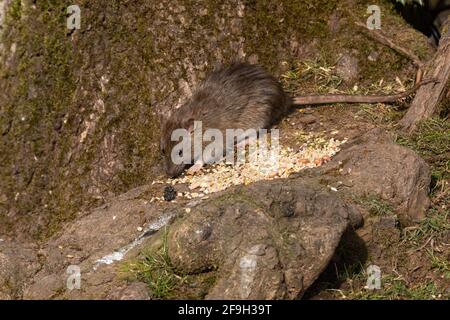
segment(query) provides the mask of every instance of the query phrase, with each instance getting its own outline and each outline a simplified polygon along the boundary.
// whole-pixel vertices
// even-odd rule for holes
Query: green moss
[[[58,231],[63,222],[71,220],[79,210],[98,204],[98,199],[92,198],[87,190],[92,184],[89,177],[95,169],[92,163],[98,159],[99,146],[104,144],[105,135],[115,132],[124,164],[123,171],[119,172],[112,190],[120,192],[146,182],[148,175],[142,173],[147,172],[157,159],[154,146],[158,139],[159,128],[153,115],[150,102],[152,93],[141,67],[154,61],[152,39],[148,30],[148,20],[141,16],[138,25],[139,33],[134,32],[132,21],[127,24],[130,29],[116,35],[116,26],[121,24],[115,20],[107,32],[95,13],[104,10],[103,4],[80,4],[82,11],[82,30],[92,23],[93,34],[76,37],[74,42],[66,33],[66,9],[70,2],[40,1],[34,8],[21,6],[22,19],[18,21],[10,19],[11,23],[6,26],[3,39],[6,49],[15,44],[17,60],[13,60],[11,65],[1,70],[1,75],[14,85],[9,91],[2,110],[8,116],[0,118],[2,129],[12,119],[11,130],[2,139],[2,144],[9,152],[1,152],[3,166],[0,173],[9,199],[13,199],[16,193],[20,194],[19,199],[11,205],[22,214],[24,222],[34,225],[32,212],[38,209],[41,223],[31,234],[41,239],[47,238]],[[86,53],[98,57],[102,55],[92,38],[99,39],[118,39],[111,49],[116,50],[124,47],[141,48],[130,56],[112,55],[112,85],[120,89],[109,95],[100,95],[106,106],[106,112],[99,119],[84,145],[75,150],[76,140],[84,125],[79,119],[88,119],[94,102],[98,97],[93,96],[98,90],[93,70],[82,70]],[[9,173],[11,166],[18,167],[19,181]],[[11,16],[17,17],[18,4],[13,4]],[[112,109],[121,111],[112,116]],[[90,94],[83,96],[83,89]],[[110,5],[118,6],[119,2]],[[70,162],[68,154],[72,154]]]
[[[22,1],[20,0],[14,0],[10,3],[9,7],[8,14],[11,19],[16,20],[20,20],[22,15]]]
[[[247,55],[257,54],[259,58],[259,62],[267,67],[272,71],[276,71],[280,61],[287,60],[291,65],[295,61],[291,55],[280,56],[281,49],[287,46],[290,39],[286,39],[284,35],[289,34],[298,39],[306,42],[318,38],[321,42],[328,38],[329,32],[327,25],[327,19],[336,7],[335,2],[325,1],[304,2],[300,1],[277,1],[265,0],[263,1],[246,1],[246,11],[243,26],[243,31],[246,36],[245,49]]]
[[[360,72],[365,77],[360,81],[367,84],[377,82],[381,79],[388,80],[393,79],[401,74],[405,73],[405,65],[410,64],[409,58],[404,57],[392,49],[370,38],[367,33],[368,31],[361,28],[354,24],[354,18],[363,23],[367,18],[368,14],[366,12],[368,6],[375,3],[363,0],[357,2],[355,7],[344,9],[356,15],[349,18],[346,22],[345,28],[354,31],[350,33],[341,32],[337,34],[334,41],[339,43],[339,46],[344,48],[356,54],[359,62]],[[387,37],[391,37],[396,44],[406,48],[423,59],[429,58],[431,53],[426,41],[413,41],[418,45],[410,46],[412,39],[420,36],[418,32],[410,31],[404,33],[400,32],[403,36],[389,34],[390,31],[400,30],[404,30],[405,21],[396,13],[392,3],[385,1],[379,1],[376,5],[380,6],[382,15],[381,14],[382,31]],[[372,52],[378,52],[378,58],[374,61],[369,60],[368,57]],[[409,79],[414,77],[414,71],[409,71],[407,75]],[[332,48],[328,48],[329,52],[334,52]]]
[[[64,3],[50,5],[47,1],[39,2],[35,9],[15,0],[9,7],[9,15],[13,18],[7,21],[2,41],[7,49],[16,46],[15,59],[8,68],[3,69],[2,73],[12,85],[1,109],[9,116],[0,120],[1,121],[12,119],[11,129],[2,141],[9,150],[5,153],[4,164],[14,164],[17,168],[20,179],[11,176],[4,166],[1,170],[3,184],[11,199],[18,193],[18,199],[13,205],[20,212],[25,213],[24,219],[29,220],[31,213],[37,206],[41,206],[40,214],[45,218],[47,212],[53,212],[53,203],[58,196],[57,189],[53,195],[48,194],[50,187],[47,170],[53,170],[57,165],[47,158],[53,145],[59,138],[54,129],[55,123],[70,102],[75,88],[71,63],[73,63],[71,45],[65,34],[64,15]],[[52,217],[66,214],[64,204],[56,215],[47,215]],[[28,32],[31,28],[35,32]]]

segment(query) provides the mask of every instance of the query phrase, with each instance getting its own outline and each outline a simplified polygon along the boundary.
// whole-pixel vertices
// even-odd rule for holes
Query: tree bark
[[[437,82],[431,82],[419,88],[415,97],[408,111],[399,123],[402,130],[407,133],[412,133],[416,128],[419,122],[431,116],[436,110],[445,93],[448,89],[448,83],[450,75],[450,19],[447,19],[444,29],[445,31],[437,51],[434,57],[427,64],[424,78],[434,78]]]

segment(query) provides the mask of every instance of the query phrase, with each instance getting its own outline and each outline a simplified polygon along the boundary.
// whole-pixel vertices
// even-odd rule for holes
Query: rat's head
[[[173,177],[179,176],[185,169],[191,165],[191,164],[182,163],[178,164],[175,158],[178,158],[188,156],[183,154],[183,150],[180,135],[186,133],[188,134],[182,138],[184,142],[191,144],[191,135],[193,131],[194,123],[194,119],[191,113],[185,110],[184,105],[166,118],[162,119],[160,149],[163,159],[165,172],[168,176]],[[185,129],[181,130],[177,131],[177,129]]]

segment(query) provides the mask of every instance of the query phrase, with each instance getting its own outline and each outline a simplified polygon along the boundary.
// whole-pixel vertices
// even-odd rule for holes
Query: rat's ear
[[[193,133],[194,129],[194,118],[190,117],[188,118],[186,118],[183,122],[183,128],[187,130],[190,134]]]

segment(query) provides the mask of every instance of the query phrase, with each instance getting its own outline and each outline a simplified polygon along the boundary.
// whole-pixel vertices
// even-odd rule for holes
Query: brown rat
[[[310,105],[332,103],[367,103],[392,102],[409,95],[417,89],[418,85],[405,93],[390,95],[365,96],[359,95],[314,95],[299,97],[292,99],[284,92],[279,82],[260,66],[243,63],[236,63],[228,66],[223,66],[209,74],[184,105],[177,109],[166,119],[162,122],[161,143],[161,150],[167,175],[174,177],[179,175],[190,165],[182,164],[174,164],[171,157],[171,150],[180,142],[171,140],[172,132],[176,129],[185,129],[192,133],[194,129],[194,121],[202,121],[202,131],[213,127],[223,132],[227,129],[267,129],[277,122],[290,111],[292,105]]]

